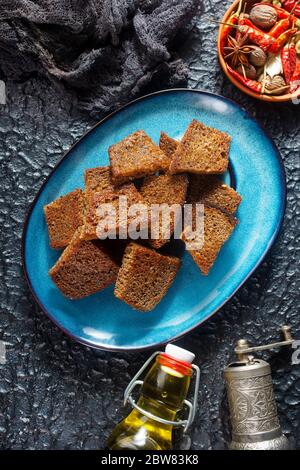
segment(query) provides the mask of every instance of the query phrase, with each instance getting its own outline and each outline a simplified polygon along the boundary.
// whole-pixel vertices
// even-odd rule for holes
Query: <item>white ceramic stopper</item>
[[[192,363],[196,355],[189,351],[172,344],[167,344],[164,352],[175,359],[185,362],[190,363]]]

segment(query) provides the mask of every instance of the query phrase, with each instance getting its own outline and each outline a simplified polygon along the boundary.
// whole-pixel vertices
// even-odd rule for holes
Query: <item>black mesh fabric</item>
[[[80,107],[96,117],[117,107],[136,96],[156,77],[163,79],[163,84],[174,86],[186,82],[187,68],[182,61],[174,57],[170,51],[173,42],[180,33],[191,26],[193,17],[200,5],[201,0],[0,0],[0,69],[5,77],[15,80],[20,80],[27,74],[40,73],[56,80],[59,86],[68,85],[76,90]]]

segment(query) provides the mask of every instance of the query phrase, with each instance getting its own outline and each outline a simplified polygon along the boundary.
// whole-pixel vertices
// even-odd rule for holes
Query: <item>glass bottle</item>
[[[184,404],[189,389],[192,372],[192,362],[194,358],[194,354],[186,350],[170,344],[168,344],[164,352],[157,355],[154,363],[147,374],[141,388],[140,396],[135,407],[128,416],[121,421],[115,428],[108,440],[108,448],[112,450],[168,450],[172,449],[172,435],[175,421]],[[159,420],[167,421],[171,423],[159,422]]]

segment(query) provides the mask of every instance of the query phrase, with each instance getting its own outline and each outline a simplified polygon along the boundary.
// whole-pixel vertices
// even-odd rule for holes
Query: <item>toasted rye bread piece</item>
[[[110,158],[112,177],[113,183],[118,185],[125,182],[153,174],[161,170],[166,170],[169,166],[170,163],[168,158],[164,153],[151,139],[143,130],[135,132],[119,142],[109,147],[108,153]]]
[[[217,207],[231,214],[235,213],[242,199],[239,193],[238,193],[232,188],[223,183],[216,175],[197,175],[193,174],[189,176],[189,182],[187,200],[188,203],[200,202]]]
[[[173,157],[173,155],[179,144],[179,142],[170,137],[165,133],[162,131],[160,135],[160,140],[159,145],[162,151],[169,157],[170,161]]]
[[[83,194],[81,189],[77,189],[57,199],[44,207],[44,211],[48,229],[51,247],[56,249],[63,248],[69,244],[75,232],[83,223],[83,211],[84,207],[83,200]]]
[[[103,289],[112,283],[116,280],[119,267],[105,247],[104,242],[96,241],[80,241],[80,229],[78,229],[71,242],[63,252],[61,256],[49,272],[53,281],[65,296],[72,299],[79,299],[85,297]]]
[[[182,140],[179,144],[174,154],[170,167],[171,174],[186,172],[200,174],[219,174],[226,171],[228,164],[228,158],[231,139],[227,134],[213,128],[208,127],[198,121],[193,120],[186,131]]]
[[[143,183],[140,189],[140,192],[146,204],[150,205],[155,204],[166,204],[170,206],[174,204],[181,206],[185,203],[188,180],[186,175],[174,175],[164,174],[166,175],[150,176],[144,179]],[[158,224],[157,225],[158,232],[152,240],[149,240],[149,244],[153,247],[157,249],[169,241],[170,237],[174,233],[175,216],[173,211],[169,214],[164,212],[166,221],[164,224],[160,213],[157,220]],[[153,233],[156,227],[152,227],[152,231]]]
[[[110,169],[109,165],[104,167],[100,167],[92,168],[85,170],[84,176],[85,186],[85,192],[98,191],[102,191],[106,189],[111,189],[111,190],[115,189],[111,180]]]
[[[151,311],[162,299],[171,285],[180,266],[180,261],[177,257],[164,256],[149,248],[131,242],[127,247],[124,255],[122,265],[120,269],[115,287],[114,293],[116,297],[130,305],[134,308],[141,311]]]
[[[99,167],[97,168],[85,170],[85,217],[83,230],[80,237],[84,240],[88,240],[97,239],[97,227],[102,218],[97,211],[101,203],[102,204],[112,204],[116,210],[116,235],[118,235],[121,226],[127,225],[131,222],[132,218],[128,217],[128,223],[120,219],[119,208],[119,196],[126,196],[128,208],[133,204],[143,203],[143,199],[133,183],[129,183],[115,188],[111,181],[110,168],[108,167]]]
[[[194,250],[188,248],[186,232],[183,232],[182,236],[182,240],[187,244],[187,248],[191,255],[203,274],[207,275],[212,267],[223,245],[230,236],[237,222],[235,218],[216,207],[204,206],[204,243],[202,248]]]

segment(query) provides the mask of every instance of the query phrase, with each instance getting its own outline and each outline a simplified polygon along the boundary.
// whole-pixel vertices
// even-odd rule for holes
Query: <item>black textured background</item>
[[[0,144],[1,172],[0,205],[1,249],[1,292],[0,339],[8,343],[7,363],[0,366],[0,449],[102,449],[110,431],[123,414],[121,403],[124,388],[134,373],[150,353],[120,354],[94,351],[71,341],[50,322],[35,305],[22,274],[20,251],[22,224],[29,205],[44,180],[61,156],[94,122],[77,111],[74,95],[68,91],[62,95],[48,80],[33,76],[20,83],[13,83],[6,79],[8,101],[6,106],[0,106]],[[218,66],[216,51],[217,26],[209,22],[210,17],[221,17],[230,2],[221,0],[205,0],[203,13],[184,45],[178,52],[190,66],[189,86],[222,94],[233,99],[246,108],[266,126],[280,149],[286,168],[288,193],[287,208],[283,229],[277,242],[261,266],[229,303],[209,321],[179,342],[195,352],[203,373],[199,398],[199,411],[191,433],[193,449],[224,449],[228,438],[228,427],[222,370],[232,357],[233,345],[238,338],[246,337],[255,344],[276,339],[281,324],[290,324],[296,337],[300,338],[298,261],[299,257],[299,140],[300,105],[273,106],[252,100],[243,95],[224,78]],[[282,428],[296,448],[300,448],[300,365],[291,366],[290,353],[282,351],[271,356],[275,389]]]

